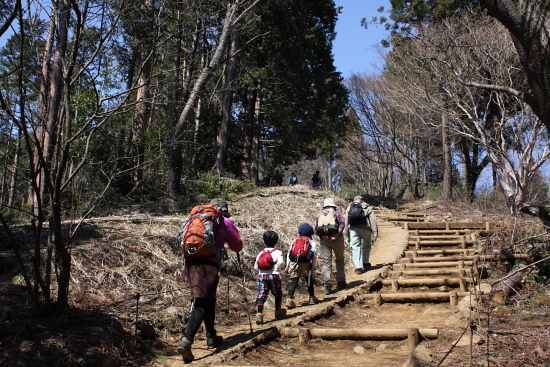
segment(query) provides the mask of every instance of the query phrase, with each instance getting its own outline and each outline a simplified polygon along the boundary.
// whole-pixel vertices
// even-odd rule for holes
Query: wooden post
[[[415,249],[417,250],[421,250],[421,244],[419,240],[417,240],[415,244]]]
[[[460,291],[465,292],[467,291],[466,286],[466,282],[464,278],[460,278],[459,282],[460,290]]]
[[[462,260],[458,262],[458,267],[459,269],[463,269],[465,268],[465,264],[463,260]]]
[[[308,344],[310,339],[311,339],[311,334],[310,329],[306,328],[300,328],[298,332],[299,344],[303,346],[304,346]]]
[[[462,249],[466,249],[467,248],[467,244],[465,240],[465,236],[463,236],[465,235],[461,236],[461,247]]]
[[[445,225],[446,230],[450,230],[450,223],[448,222],[446,222]]]
[[[486,231],[490,231],[490,222],[486,222],[486,228],[485,226]]]
[[[383,300],[381,294],[375,294],[374,298],[374,302],[375,306],[381,306],[383,304]]]
[[[451,307],[456,307],[458,303],[458,295],[456,291],[452,291],[454,292],[450,292],[450,303]]]
[[[398,280],[392,280],[392,290],[394,293],[398,293],[399,289],[399,285]]]
[[[409,328],[408,331],[408,344],[411,349],[414,349],[420,342],[420,333],[418,328]]]
[[[408,231],[409,229],[409,227],[408,222],[405,222],[404,225],[404,229]]]

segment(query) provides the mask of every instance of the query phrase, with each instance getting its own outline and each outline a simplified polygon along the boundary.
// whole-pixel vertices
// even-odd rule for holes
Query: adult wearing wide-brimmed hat
[[[345,219],[341,212],[337,211],[337,207],[333,198],[326,198],[323,203],[323,207],[317,218],[315,226],[315,231],[320,237],[320,255],[322,262],[321,271],[325,294],[330,294],[332,290],[332,282],[331,278],[332,270],[332,260],[333,252],[335,259],[337,288],[342,289],[346,288],[346,282],[344,256],[344,248],[345,246],[343,233],[345,226]],[[335,233],[329,234],[324,234],[319,232],[319,223],[322,215],[330,215],[334,214],[334,219],[336,226]]]

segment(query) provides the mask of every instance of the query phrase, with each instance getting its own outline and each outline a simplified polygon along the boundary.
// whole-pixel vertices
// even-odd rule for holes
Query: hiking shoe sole
[[[189,363],[194,361],[194,356],[192,353],[190,344],[189,346],[183,346],[181,345],[177,347],[177,352],[182,355],[183,360],[185,363]]]

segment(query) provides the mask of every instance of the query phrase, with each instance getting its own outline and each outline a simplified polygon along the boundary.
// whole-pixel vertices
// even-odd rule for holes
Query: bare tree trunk
[[[449,134],[449,126],[448,117],[446,112],[447,106],[447,96],[445,91],[441,87],[441,96],[444,108],[441,114],[441,127],[442,141],[444,161],[444,172],[442,192],[442,201],[452,201],[452,162],[450,141]]]
[[[144,15],[142,20],[151,27],[140,41],[139,48],[139,58],[141,66],[137,82],[136,99],[136,106],[134,112],[132,131],[132,136],[133,154],[135,167],[134,174],[134,185],[132,192],[139,192],[143,182],[143,165],[145,161],[145,146],[143,140],[143,135],[147,129],[149,114],[150,81],[154,54],[154,29],[152,17],[153,11],[153,0],[144,0]]]
[[[327,186],[327,190],[332,191],[333,191],[332,182],[332,162],[329,162],[327,176],[328,174]]]
[[[18,129],[18,133],[16,139],[16,143],[14,149],[14,154],[12,166],[11,175],[8,192],[9,192],[7,202],[9,206],[12,206],[14,203],[16,184],[17,186],[17,173],[19,168],[20,148],[21,133],[21,129]]]
[[[259,80],[256,88],[257,94],[255,100],[254,106],[253,123],[253,131],[252,144],[250,148],[251,153],[250,162],[250,170],[251,180],[257,183],[259,178],[258,174],[259,172],[259,147],[260,135],[261,131],[260,126],[260,118],[261,98],[260,94],[261,86]]]
[[[219,132],[217,139],[218,146],[217,159],[217,172],[220,177],[224,175],[227,145],[227,132],[229,123],[231,116],[231,112],[233,89],[232,87],[235,80],[237,60],[237,55],[236,53],[239,47],[240,30],[237,28],[233,30],[233,37],[229,53],[230,57],[227,67],[227,71],[224,89],[224,95],[222,105],[222,117]]]
[[[254,86],[252,90],[249,91],[248,98],[248,104],[247,123],[244,127],[243,158],[241,165],[241,172],[243,177],[252,180],[252,172],[251,168],[252,154],[253,156],[252,150],[253,142],[255,134],[254,128],[255,124],[255,115],[256,101],[258,97],[258,89]]]
[[[530,91],[522,91],[521,96],[546,127],[547,131],[550,130],[550,73],[548,73],[550,62],[548,43],[548,34],[547,21],[550,10],[550,4],[546,1],[530,1],[520,2],[508,0],[480,0],[480,5],[487,10],[488,15],[496,19],[509,31],[530,87]]]
[[[493,290],[492,294],[492,298],[493,302],[497,303],[502,304],[506,303],[509,297],[513,296],[521,287],[521,283],[523,279],[524,274],[521,272],[519,272],[503,280],[496,285]]]
[[[70,0],[62,0],[59,12],[59,25],[57,30],[58,46],[54,54],[54,61],[50,92],[49,131],[51,135],[51,140],[48,149],[46,162],[49,174],[51,174],[52,180],[48,182],[50,195],[49,236],[48,247],[53,247],[55,252],[55,262],[58,287],[57,296],[57,306],[59,311],[64,311],[68,304],[68,290],[70,278],[71,256],[64,242],[61,227],[61,204],[62,180],[68,158],[68,150],[59,148],[62,141],[58,140],[58,135],[68,139],[71,125],[69,99],[69,88],[70,76],[65,74],[69,62],[67,58],[68,32],[71,8]],[[63,113],[59,110],[63,101],[64,103]],[[64,134],[59,134],[60,129],[64,130]],[[46,277],[46,282],[50,281]]]
[[[182,149],[182,138],[188,126],[188,122],[207,83],[221,64],[230,30],[234,25],[238,4],[228,4],[224,25],[222,29],[216,49],[209,65],[202,70],[190,94],[177,122],[172,135],[170,147],[170,163],[169,192],[173,199],[181,195],[181,183],[180,183],[182,168],[182,159],[181,155]]]

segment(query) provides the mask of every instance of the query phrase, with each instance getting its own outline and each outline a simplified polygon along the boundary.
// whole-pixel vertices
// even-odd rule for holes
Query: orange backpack
[[[198,205],[193,208],[187,221],[179,236],[182,251],[184,258],[191,258],[195,256],[219,257],[220,248],[215,243],[215,233],[220,221],[223,220],[221,212],[218,208],[210,204]]]

